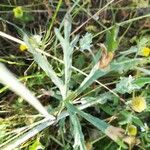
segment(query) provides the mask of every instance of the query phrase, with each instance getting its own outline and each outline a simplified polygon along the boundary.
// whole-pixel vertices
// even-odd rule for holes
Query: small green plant
[[[13,7],[13,12],[14,18],[15,18],[23,23],[23,24],[34,20],[33,16],[29,14],[26,13],[27,9],[22,6],[18,6],[14,8]]]
[[[18,117],[16,113],[14,118],[22,120],[20,121],[10,118],[7,120],[4,119],[0,120],[0,149],[16,149],[20,144],[22,148],[31,150],[47,148],[51,139],[63,149],[85,150],[94,147],[94,145],[102,145],[102,149],[130,149],[134,146],[149,140],[149,128],[146,121],[143,121],[144,116],[149,112],[149,99],[148,92],[150,80],[148,76],[150,72],[147,68],[142,66],[149,64],[149,38],[142,38],[137,40],[137,45],[133,46],[126,50],[118,52],[119,46],[119,26],[123,25],[119,23],[107,29],[106,30],[105,42],[97,44],[94,43],[94,35],[90,33],[86,33],[82,36],[72,34],[72,17],[68,11],[59,28],[54,28],[54,36],[51,40],[50,34],[57,12],[63,0],[58,1],[57,9],[52,19],[52,22],[48,30],[43,37],[39,35],[30,35],[22,31],[23,41],[6,34],[0,31],[1,36],[16,42],[20,44],[19,49],[23,52],[29,55],[33,58],[33,62],[30,67],[38,70],[38,73],[20,78],[21,81],[31,79],[27,85],[30,89],[29,91],[26,86],[19,82],[13,74],[8,71],[4,65],[0,63],[0,82],[6,86],[0,90],[0,94],[8,88],[20,96],[12,106],[15,112],[22,116]],[[85,54],[88,49],[91,58],[88,57],[88,66],[84,71],[73,66],[74,62],[74,53],[80,53]],[[23,7],[16,7],[13,11],[15,19],[22,19],[25,14]],[[45,89],[40,89],[44,94],[37,95],[39,91],[35,91],[33,95],[31,92],[35,83],[36,84],[41,83]],[[24,109],[26,109],[23,99],[35,108],[39,113],[35,112],[30,116],[34,110],[30,109],[28,113],[23,114]],[[46,95],[50,96],[50,100],[43,106],[35,96],[39,98]],[[55,138],[55,132],[51,133],[45,128],[54,125],[59,136]],[[86,125],[95,129],[88,138],[85,132]],[[47,49],[52,46],[54,51],[59,53],[58,57],[51,55]],[[8,120],[17,130],[12,131],[8,128]],[[106,79],[112,80],[107,86],[102,82]],[[92,50],[95,45],[100,47],[93,51]],[[23,119],[27,119],[25,126],[23,121]],[[51,99],[55,101],[53,106]],[[148,90],[143,91],[143,87]],[[92,135],[97,136],[92,139]],[[82,60],[79,64],[86,61]],[[47,87],[48,91],[45,90]],[[28,139],[29,141],[25,143]]]

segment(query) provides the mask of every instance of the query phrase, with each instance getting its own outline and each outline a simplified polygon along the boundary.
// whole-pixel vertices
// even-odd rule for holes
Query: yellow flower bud
[[[140,51],[140,55],[143,56],[147,57],[150,56],[150,48],[147,47],[143,47]]]
[[[28,48],[26,45],[22,44],[20,44],[19,48],[21,52],[22,50],[22,52],[27,50]]]
[[[16,18],[22,18],[23,16],[23,10],[21,6],[17,6],[19,7],[15,7],[13,10],[14,16]]]
[[[136,136],[137,132],[137,127],[133,125],[129,125],[127,131],[128,129],[128,135],[132,136]]]
[[[144,97],[138,96],[140,97],[134,97],[131,102],[131,106],[134,111],[137,112],[141,112],[146,109],[147,105],[146,106],[146,102]]]

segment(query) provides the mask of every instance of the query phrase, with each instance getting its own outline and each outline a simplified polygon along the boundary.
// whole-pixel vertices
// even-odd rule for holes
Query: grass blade
[[[23,98],[30,104],[39,112],[45,116],[45,117],[49,117],[51,119],[55,119],[55,117],[54,117],[47,112],[47,111],[42,105],[31,93],[24,85],[20,83],[17,79],[12,73],[8,71],[4,65],[0,63],[0,82],[7,86],[13,91],[17,94],[21,96]]]
[[[70,115],[69,114],[67,111],[65,111],[61,113],[57,118],[57,120],[50,120],[46,118],[40,121],[38,121],[40,122],[35,124],[38,126],[35,126],[31,129],[25,133],[23,134],[18,138],[12,139],[12,140],[2,145],[0,145],[1,150],[2,149],[6,149],[6,150],[11,148],[15,148],[17,147],[26,141],[30,138],[31,138],[37,134],[44,129],[51,125],[55,123],[55,124],[60,120]],[[85,103],[80,105],[78,108],[78,109],[82,110],[87,108],[98,103],[104,103],[102,102],[106,100],[104,99],[108,96],[107,92],[106,95],[103,94],[99,96],[102,97],[94,100],[90,100],[89,102],[89,100]],[[20,142],[14,142],[18,140]]]
[[[17,138],[4,145],[2,145],[4,144],[0,145],[0,149],[5,150],[10,150],[14,149],[29,139],[34,136],[47,127],[51,125],[55,122],[53,119],[53,121],[49,119],[46,118],[44,119],[38,122],[40,123],[38,124],[31,129],[27,132],[21,135]]]

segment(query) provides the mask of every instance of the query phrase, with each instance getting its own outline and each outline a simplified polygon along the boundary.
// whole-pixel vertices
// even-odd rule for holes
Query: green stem
[[[59,0],[59,1],[57,5],[56,10],[52,18],[52,20],[48,30],[47,30],[43,43],[44,46],[45,44],[48,39],[50,35],[51,30],[56,19],[56,17],[60,8],[61,4],[62,4],[62,0]]]
[[[111,29],[115,26],[123,26],[124,25],[132,22],[135,21],[145,18],[150,17],[150,14],[148,14],[146,15],[134,18],[124,21],[120,23],[116,23],[116,24],[100,32],[93,36],[93,38],[94,38],[105,32],[110,30]]]

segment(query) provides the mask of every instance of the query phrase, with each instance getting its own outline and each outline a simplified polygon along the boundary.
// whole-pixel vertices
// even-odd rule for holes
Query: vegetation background
[[[150,0],[48,0],[0,0],[0,84],[0,115],[0,149],[8,150],[12,149],[19,150],[21,149],[26,150],[69,150],[73,149],[90,150],[118,150],[129,149],[150,150],[150,125],[149,121],[150,117],[150,85],[150,65]]]

